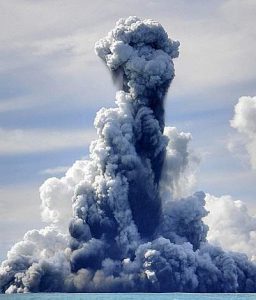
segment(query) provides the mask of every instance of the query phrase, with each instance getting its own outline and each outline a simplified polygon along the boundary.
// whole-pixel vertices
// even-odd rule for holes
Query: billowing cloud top
[[[206,239],[208,227],[202,219],[208,215],[205,206],[205,195],[202,191],[190,196],[177,199],[181,192],[180,179],[184,179],[189,162],[188,142],[191,138],[189,134],[179,133],[175,128],[165,128],[164,117],[164,97],[174,76],[173,58],[177,57],[179,43],[170,40],[160,24],[151,20],[141,20],[135,16],[118,21],[115,28],[103,39],[96,43],[96,52],[114,73],[119,75],[123,89],[116,94],[116,107],[108,109],[102,108],[97,114],[95,121],[98,138],[90,144],[90,160],[77,162],[62,179],[53,178],[46,181],[40,191],[42,199],[43,218],[51,224],[43,230],[32,230],[25,235],[24,240],[18,243],[9,251],[7,259],[2,264],[0,271],[0,287],[2,292],[129,292],[133,291],[150,292],[184,291],[193,292],[248,292],[256,290],[256,266],[243,254],[226,252],[219,247],[209,245]],[[69,224],[69,233],[63,231],[70,216],[72,202],[72,217]]]

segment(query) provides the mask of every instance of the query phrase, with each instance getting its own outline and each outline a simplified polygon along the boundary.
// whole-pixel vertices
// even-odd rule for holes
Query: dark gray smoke
[[[174,201],[172,196],[162,192],[162,185],[169,178],[170,190],[177,186],[177,181],[188,163],[187,143],[191,136],[169,129],[169,136],[164,134],[164,97],[174,76],[173,59],[178,56],[179,42],[171,41],[160,24],[151,20],[142,21],[136,17],[118,20],[114,29],[103,39],[96,43],[96,52],[103,60],[114,75],[121,76],[122,90],[116,94],[116,108],[102,109],[98,112],[95,121],[98,139],[91,144],[89,161],[80,162],[60,180],[52,179],[42,187],[44,210],[53,224],[39,231],[31,231],[26,234],[23,241],[16,244],[9,253],[0,270],[0,287],[2,292],[159,292],[247,292],[256,291],[256,266],[243,254],[225,252],[220,248],[208,244],[206,240],[208,228],[201,219],[206,216],[204,193],[198,192],[191,196]],[[61,221],[61,212],[51,200],[52,190],[71,196],[73,203],[73,216],[69,226],[69,234],[60,233],[54,226]],[[164,175],[164,163],[174,168]],[[167,150],[175,145],[175,155],[171,155]],[[175,134],[175,142],[172,146],[169,140]]]

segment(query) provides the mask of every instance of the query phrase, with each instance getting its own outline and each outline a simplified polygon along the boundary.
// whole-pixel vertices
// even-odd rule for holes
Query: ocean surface
[[[138,294],[133,293],[125,294],[114,293],[108,294],[109,293],[99,294],[84,294],[76,294],[54,293],[39,293],[35,294],[22,294],[0,295],[1,300],[36,300],[223,300],[256,300],[256,294],[196,294],[170,293],[156,294],[142,293]]]

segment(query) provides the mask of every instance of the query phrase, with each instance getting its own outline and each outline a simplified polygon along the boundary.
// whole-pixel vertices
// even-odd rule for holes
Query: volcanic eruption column
[[[248,260],[245,255],[237,253],[228,253],[207,243],[206,238],[208,228],[201,219],[207,215],[203,192],[196,193],[192,196],[175,201],[170,193],[169,197],[160,190],[161,182],[169,180],[170,190],[174,184],[175,178],[168,178],[163,167],[168,159],[169,138],[176,134],[179,146],[183,148],[183,160],[176,162],[177,174],[182,173],[187,163],[186,144],[190,137],[185,134],[179,134],[172,128],[165,128],[164,119],[164,97],[174,76],[174,68],[172,59],[178,56],[179,42],[170,40],[160,24],[151,20],[142,21],[136,17],[118,20],[115,28],[103,39],[96,43],[96,53],[107,65],[114,76],[121,76],[122,88],[116,95],[116,108],[102,109],[98,112],[95,121],[98,137],[90,146],[90,159],[84,162],[83,178],[75,184],[73,200],[73,217],[70,223],[68,241],[61,253],[54,253],[43,259],[24,257],[21,263],[21,253],[3,262],[0,275],[2,292],[46,291],[91,292],[107,291],[112,292],[147,291],[154,292],[181,291],[196,292],[240,292],[256,290],[256,266]]]

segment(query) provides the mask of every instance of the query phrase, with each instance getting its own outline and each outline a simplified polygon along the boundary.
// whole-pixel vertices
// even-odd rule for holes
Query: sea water
[[[98,293],[91,294],[89,293],[80,294],[76,294],[68,293],[70,294],[62,293],[39,293],[35,294],[20,294],[0,295],[0,300],[223,300],[256,300],[256,294],[200,294],[166,293],[161,294],[139,293],[141,294],[133,293],[126,294],[114,293],[109,294],[107,293],[96,294]]]

